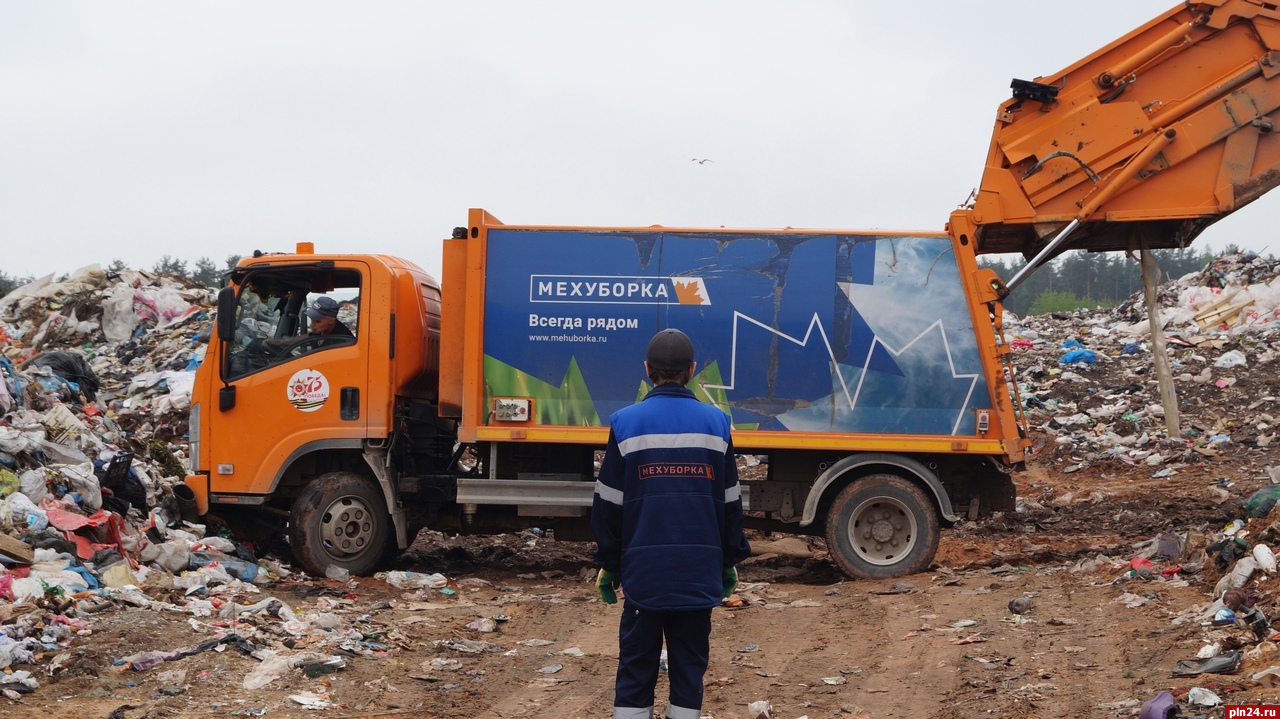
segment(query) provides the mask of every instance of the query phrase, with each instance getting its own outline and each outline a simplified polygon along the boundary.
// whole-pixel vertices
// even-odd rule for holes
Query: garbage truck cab
[[[360,572],[374,565],[384,546],[404,546],[409,535],[405,512],[385,470],[398,404],[432,406],[435,398],[439,340],[440,294],[437,282],[412,263],[385,255],[341,256],[316,255],[304,244],[295,255],[259,255],[243,261],[219,296],[217,329],[209,358],[197,374],[190,417],[191,466],[203,471],[191,483],[205,511],[243,517],[247,507],[277,531],[291,527],[291,546],[302,565],[316,571],[332,564]],[[307,313],[322,297],[333,301],[343,332],[314,334]],[[441,423],[445,459],[453,451],[452,422]]]

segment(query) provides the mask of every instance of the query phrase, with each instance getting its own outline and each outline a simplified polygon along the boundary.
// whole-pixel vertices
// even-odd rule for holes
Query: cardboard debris
[[[0,534],[0,554],[22,563],[29,564],[34,560],[34,551],[30,546],[18,539],[12,537],[6,534]]]

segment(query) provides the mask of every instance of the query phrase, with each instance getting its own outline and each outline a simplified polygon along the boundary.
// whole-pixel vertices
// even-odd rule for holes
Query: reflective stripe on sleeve
[[[616,489],[609,486],[598,480],[595,485],[595,494],[605,501],[622,507],[624,500],[624,494],[622,490]]]
[[[647,449],[664,449],[697,448],[707,449],[723,453],[728,449],[728,442],[720,436],[708,434],[694,433],[680,433],[678,434],[647,434],[629,438],[618,443],[620,453],[625,456],[632,452]]]
[[[725,490],[725,504],[741,500],[741,488],[740,484],[737,484]]]

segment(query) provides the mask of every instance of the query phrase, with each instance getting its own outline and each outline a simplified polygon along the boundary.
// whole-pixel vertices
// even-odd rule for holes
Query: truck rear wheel
[[[892,474],[874,474],[857,480],[837,495],[828,512],[826,528],[827,543],[832,559],[847,574],[855,578],[878,579],[900,577],[922,571],[930,564],[936,554],[940,533],[937,511],[923,490],[912,482]]]
[[[364,575],[373,572],[386,554],[390,533],[390,520],[380,488],[369,478],[349,472],[335,472],[320,476],[309,484],[293,503],[290,530],[290,542],[295,560],[310,574],[323,576],[328,568],[334,566],[347,569],[352,575]]]

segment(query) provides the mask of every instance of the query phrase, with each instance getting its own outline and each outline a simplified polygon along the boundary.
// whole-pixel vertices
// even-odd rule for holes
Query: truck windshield
[[[303,356],[355,343],[359,325],[361,276],[355,270],[307,269],[263,270],[249,274],[239,291],[236,314],[236,330],[227,352],[227,379],[235,379]]]

